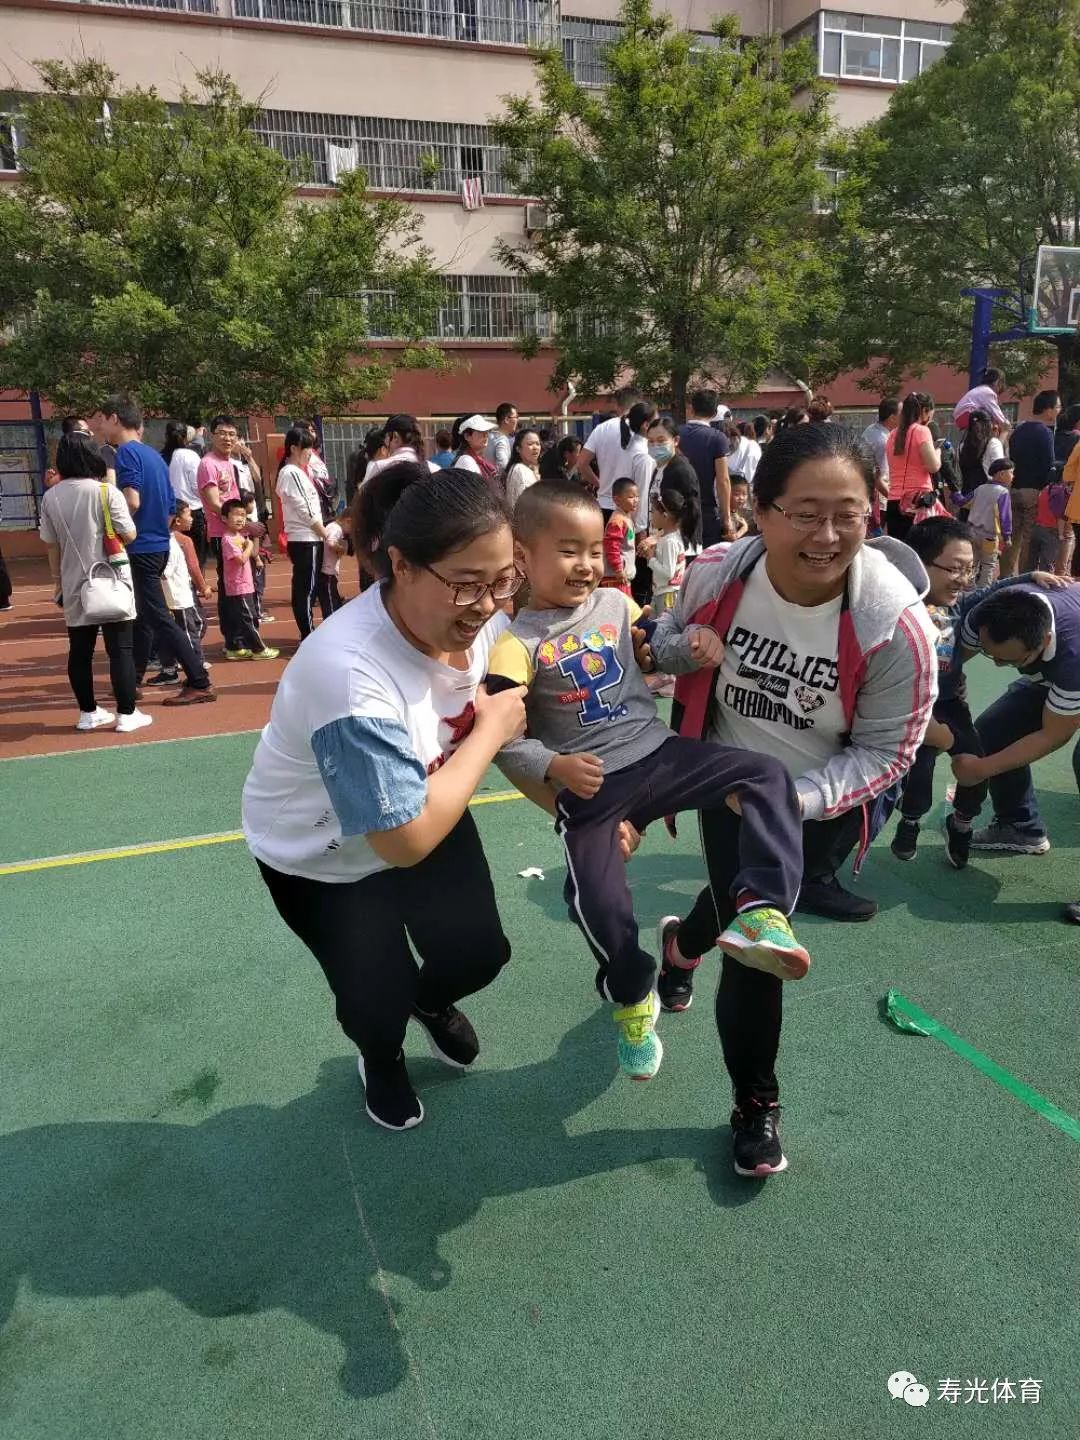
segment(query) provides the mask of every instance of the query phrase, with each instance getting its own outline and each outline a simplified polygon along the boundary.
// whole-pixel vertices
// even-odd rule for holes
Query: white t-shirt
[[[744,435],[728,457],[729,476],[741,475],[752,486],[755,473],[762,454],[761,446]]]
[[[200,457],[196,451],[187,447],[179,447],[172,454],[169,464],[169,479],[175,498],[188,504],[192,511],[202,511],[203,504],[196,480]]]
[[[453,468],[469,471],[482,476],[483,472],[475,459],[471,454],[464,454],[454,461]]]
[[[660,602],[669,595],[673,597],[681,585],[685,571],[685,544],[681,531],[675,530],[659,538],[653,554],[648,561],[652,572],[655,598]],[[667,603],[662,608],[671,608]]]
[[[282,505],[282,517],[288,543],[318,542],[319,537],[311,526],[321,524],[322,514],[318,491],[314,483],[301,468],[293,464],[284,464],[279,471],[275,488]]]
[[[506,498],[508,506],[512,512],[524,491],[536,483],[540,477],[531,467],[520,462],[515,464],[509,472],[506,479]]]
[[[982,457],[982,465],[989,480],[991,464],[995,461],[1005,457],[1005,451],[1002,441],[998,438],[992,436],[988,441]]]
[[[404,639],[385,610],[381,586],[373,586],[322,623],[298,650],[281,679],[243,791],[242,823],[251,853],[277,871],[332,883],[346,883],[387,868],[364,839],[367,833],[398,828],[420,815],[426,802],[427,778],[447,760],[472,727],[476,687],[487,672],[490,650],[510,619],[500,611],[481,631],[470,652],[468,669],[461,672],[427,657]]]
[[[513,442],[513,434],[508,435],[499,430],[491,431],[486,449],[486,458],[493,462],[501,473],[508,465]]]
[[[190,575],[184,553],[175,536],[170,534],[169,551],[165,569],[162,575],[162,582],[167,604],[171,610],[185,610],[193,608],[195,603]]]
[[[336,577],[339,573],[341,555],[333,548],[334,544],[339,544],[343,538],[343,532],[341,526],[336,521],[329,523],[326,527],[322,564],[322,574]]]
[[[430,461],[421,462],[417,453],[412,447],[403,446],[392,455],[380,460],[370,462],[364,474],[363,484],[392,466],[403,462],[426,463],[430,473],[438,473],[441,468]]]
[[[846,725],[839,689],[838,640],[842,596],[817,607],[800,607],[781,598],[768,578],[764,556],[751,572],[725,639],[725,652],[715,690],[713,734],[722,743],[778,757],[795,779],[824,764],[842,749]]]
[[[599,480],[598,501],[604,509],[613,509],[612,486],[617,479],[632,475],[633,454],[642,449],[648,454],[647,442],[644,436],[632,436],[626,451],[622,446],[620,417],[612,417],[595,427],[585,442],[585,446],[595,457]]]

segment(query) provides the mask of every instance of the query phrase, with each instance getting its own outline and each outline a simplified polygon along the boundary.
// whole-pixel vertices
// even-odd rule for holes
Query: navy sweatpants
[[[910,770],[904,778],[900,810],[902,817],[918,821],[932,808],[934,771],[941,751],[925,744],[920,747]],[[982,756],[983,746],[966,701],[958,696],[937,701],[933,710],[933,719],[950,727],[956,742],[948,753]],[[984,781],[972,786],[957,786],[954,803],[957,814],[972,821],[979,813],[987,795],[988,783]]]
[[[568,857],[565,895],[572,919],[579,925],[598,964],[605,969],[609,995],[621,1005],[643,1001],[655,984],[656,962],[641,946],[617,830],[624,819],[640,830],[665,816],[689,810],[719,809],[731,793],[738,794],[741,810],[738,868],[726,887],[732,897],[746,891],[788,914],[794,908],[802,873],[802,824],[794,786],[786,769],[776,758],[672,735],[653,755],[605,777],[599,793],[587,801],[564,789],[557,795],[557,829]]]
[[[1049,686],[1021,679],[1015,682],[976,719],[976,727],[985,755],[992,756],[1024,737],[1040,730]],[[995,819],[1042,836],[1047,832],[1038,807],[1030,766],[1022,766],[990,779],[989,788]]]

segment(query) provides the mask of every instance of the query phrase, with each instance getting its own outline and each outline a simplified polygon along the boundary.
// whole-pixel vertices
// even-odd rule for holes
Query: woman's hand
[[[639,847],[642,839],[641,834],[627,819],[620,823],[617,831],[619,847],[624,861],[628,861]]]
[[[524,735],[526,725],[526,715],[524,702],[528,692],[527,687],[519,686],[490,695],[482,685],[477,690],[474,703],[475,709],[474,731],[482,734],[493,743],[496,750]]]
[[[987,777],[984,772],[985,761],[980,757],[969,754],[961,754],[953,757],[952,762],[953,773],[958,783],[965,786],[971,786],[979,783]]]
[[[547,780],[559,789],[566,788],[580,798],[588,800],[594,797],[603,785],[603,760],[592,754],[557,755],[547,770]]]
[[[709,626],[697,626],[689,633],[689,655],[694,664],[700,668],[720,666],[724,655],[724,645],[718,633]]]

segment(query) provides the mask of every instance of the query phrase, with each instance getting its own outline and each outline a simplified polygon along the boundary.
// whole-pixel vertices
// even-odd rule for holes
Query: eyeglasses
[[[829,520],[838,533],[852,533],[864,528],[871,514],[870,508],[863,510],[844,510],[830,516],[816,512],[804,511],[789,511],[776,502],[772,502],[771,507],[784,515],[795,530],[804,533],[814,533]]]
[[[951,579],[962,582],[970,580],[976,572],[974,566],[958,568],[951,568],[930,560],[929,565],[940,570]]]
[[[483,582],[453,582],[440,575],[432,567],[425,565],[421,567],[440,580],[452,593],[454,607],[465,608],[477,605],[489,594],[496,603],[501,603],[511,598],[521,587],[525,579],[524,574],[515,568],[512,575],[502,578],[491,584]]]

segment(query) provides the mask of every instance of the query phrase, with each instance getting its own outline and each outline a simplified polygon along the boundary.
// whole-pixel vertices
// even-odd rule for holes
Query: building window
[[[19,144],[15,118],[9,115],[0,114],[0,171],[15,171],[19,168],[18,159]]]
[[[612,22],[564,17],[561,26],[563,55],[568,70],[576,82],[585,86],[604,86],[609,82],[609,76],[604,57],[605,49],[619,38],[622,26]]]
[[[435,333],[428,338],[439,341],[476,340],[511,342],[526,338],[549,339],[553,332],[551,315],[521,277],[501,275],[443,276],[445,295],[439,309]],[[371,339],[386,339],[411,328],[400,311],[393,290],[374,289],[365,292]]]
[[[380,33],[414,35],[454,41],[522,46],[549,46],[558,42],[554,8],[549,0],[231,0],[232,12],[239,18],[341,28]]]
[[[330,185],[347,169],[363,168],[370,189],[458,194],[464,179],[480,178],[485,195],[512,194],[503,173],[504,151],[494,143],[488,126],[271,110],[263,110],[255,122],[255,132],[293,164],[298,180]]]
[[[832,78],[845,78],[892,84],[911,79],[920,74],[943,55],[952,38],[952,26],[945,24],[919,22],[839,12],[826,11],[784,37],[786,45],[808,40],[818,53],[820,75]]]

